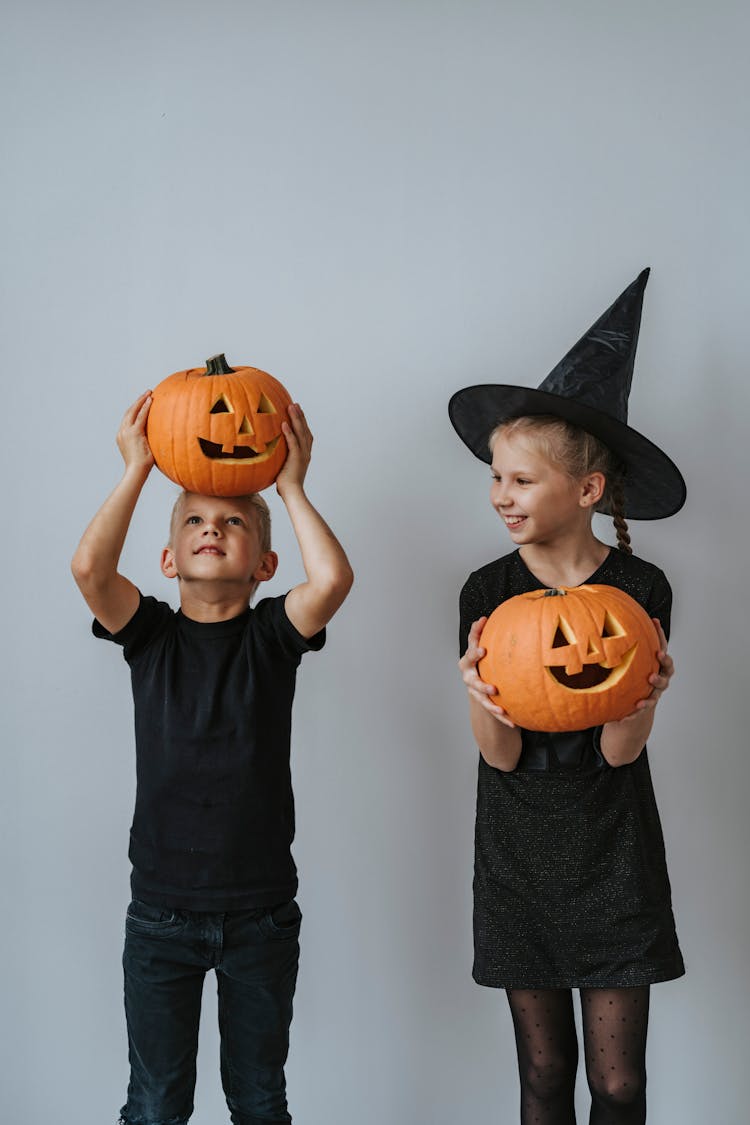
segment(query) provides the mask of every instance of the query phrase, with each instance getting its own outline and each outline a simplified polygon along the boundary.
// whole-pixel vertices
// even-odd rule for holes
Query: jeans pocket
[[[299,934],[302,917],[301,911],[295,899],[273,906],[258,920],[258,926],[265,935],[274,938],[296,938]]]
[[[128,908],[126,916],[126,928],[129,932],[157,935],[165,935],[175,933],[183,923],[183,919],[178,911],[168,907],[157,906],[133,899]]]

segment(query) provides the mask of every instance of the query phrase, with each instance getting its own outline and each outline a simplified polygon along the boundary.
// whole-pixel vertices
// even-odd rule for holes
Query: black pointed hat
[[[634,280],[549,373],[537,389],[495,384],[470,386],[454,393],[448,406],[452,424],[463,441],[479,459],[490,464],[489,437],[500,421],[527,415],[555,415],[581,427],[605,443],[620,460],[624,469],[624,513],[627,518],[646,520],[671,516],[684,505],[686,485],[674,462],[653,443],[627,424],[628,402],[640,325],[643,296],[649,273],[648,267]]]

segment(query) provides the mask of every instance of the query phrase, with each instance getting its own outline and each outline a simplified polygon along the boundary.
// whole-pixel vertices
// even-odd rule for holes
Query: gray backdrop
[[[745,949],[746,636],[747,454],[747,7],[739,0],[679,2],[334,2],[8,0],[2,64],[7,130],[5,189],[4,475],[3,854],[2,1120],[13,1123],[114,1121],[128,1075],[119,964],[128,882],[126,846],[135,782],[128,675],[117,651],[94,642],[67,564],[84,525],[121,473],[113,436],[125,407],[147,386],[216,352],[272,370],[306,407],[316,438],[309,493],[348,547],[358,580],[322,655],[304,659],[295,712],[294,752],[304,946],[289,1072],[290,1102],[300,1125],[514,1121],[518,1094],[511,1029],[503,995],[472,985],[470,925],[475,754],[456,666],[457,594],[468,571],[511,548],[487,501],[488,475],[452,434],[445,409],[451,391],[473,381],[537,382],[642,267],[651,264],[630,419],[677,459],[689,483],[688,507],[668,523],[632,526],[636,549],[673,578],[675,681],[660,709],[651,751],[688,977],[654,989],[649,1055],[651,1121],[744,1121]],[[123,570],[149,591],[175,598],[157,567],[174,488],[154,472],[133,523]],[[213,977],[206,988],[195,1123],[222,1122]],[[302,572],[283,508],[274,493],[275,541],[282,560],[273,593],[296,583]]]

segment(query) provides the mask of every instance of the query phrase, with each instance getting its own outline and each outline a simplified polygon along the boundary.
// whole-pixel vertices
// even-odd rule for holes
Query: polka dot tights
[[[645,1085],[645,1055],[650,991],[647,987],[607,989],[581,989],[583,1044],[587,1078],[592,1101],[589,1125],[643,1125],[646,1119]],[[572,993],[569,989],[551,990],[514,990],[507,992],[514,1024],[521,1085],[521,1125],[575,1125],[574,1092],[579,1049],[574,1021]]]

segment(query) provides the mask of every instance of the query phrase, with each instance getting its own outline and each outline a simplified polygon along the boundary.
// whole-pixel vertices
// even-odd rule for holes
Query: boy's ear
[[[167,578],[174,578],[178,576],[177,573],[174,554],[171,548],[168,546],[163,548],[161,555],[161,559],[160,564],[162,572]]]
[[[600,501],[604,492],[606,481],[604,474],[600,472],[594,472],[585,477],[582,484],[581,497],[581,505],[585,507],[590,507]]]
[[[278,566],[278,557],[275,551],[268,551],[263,553],[252,575],[253,580],[260,582],[270,580],[274,575]]]

